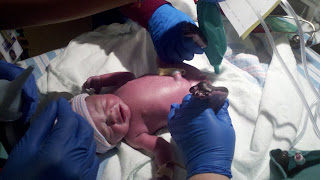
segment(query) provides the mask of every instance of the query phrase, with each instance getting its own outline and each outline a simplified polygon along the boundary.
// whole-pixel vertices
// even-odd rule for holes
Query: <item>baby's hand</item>
[[[100,80],[100,76],[91,76],[93,77],[89,77],[85,83],[84,83],[82,87],[85,91],[85,89],[89,89],[91,88],[95,89],[95,93],[98,94],[99,94],[102,88],[102,85]]]

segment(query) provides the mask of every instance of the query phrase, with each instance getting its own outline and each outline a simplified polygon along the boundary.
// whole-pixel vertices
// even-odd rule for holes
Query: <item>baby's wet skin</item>
[[[211,86],[210,80],[199,70],[189,65],[183,65],[174,65],[178,67],[166,66],[162,70],[166,72],[162,75],[148,74],[126,82],[111,94],[105,95],[99,95],[96,99],[92,98],[92,106],[87,103],[90,114],[97,114],[97,118],[93,117],[95,124],[102,122],[100,127],[109,128],[114,125],[109,126],[106,120],[108,120],[107,113],[96,113],[104,109],[112,110],[112,108],[95,108],[100,104],[106,103],[112,100],[120,100],[130,109],[131,117],[128,124],[128,131],[124,137],[125,142],[135,149],[143,149],[151,153],[155,156],[155,163],[159,166],[164,164],[173,160],[173,157],[170,143],[159,137],[152,135],[156,132],[167,125],[170,108],[173,103],[181,103],[184,97],[191,92],[196,97],[209,102],[209,107],[215,110],[220,109],[228,95],[228,89],[224,87],[217,87]],[[110,76],[104,76],[107,78],[101,78],[102,84],[110,84]],[[119,111],[115,110],[118,114],[122,114],[120,109]],[[118,82],[116,78],[111,78],[113,81]],[[101,96],[111,96],[106,99]],[[115,132],[115,129],[111,129],[110,132]],[[85,88],[92,88],[90,83],[90,86]],[[90,107],[94,108],[91,112]],[[109,141],[111,139],[105,138]],[[116,139],[119,141],[122,139]]]

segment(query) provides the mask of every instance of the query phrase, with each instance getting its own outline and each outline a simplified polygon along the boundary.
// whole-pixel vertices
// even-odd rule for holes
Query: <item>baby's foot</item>
[[[210,104],[210,106],[215,112],[216,113],[223,105],[228,95],[228,89],[224,87],[218,87],[212,86],[212,85],[205,82],[201,82],[196,85],[190,88],[189,92],[192,93],[192,96],[195,97],[202,99],[208,99]]]

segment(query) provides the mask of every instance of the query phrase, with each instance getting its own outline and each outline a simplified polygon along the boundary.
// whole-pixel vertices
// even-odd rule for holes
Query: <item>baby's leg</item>
[[[131,146],[138,149],[143,149],[151,153],[155,156],[155,162],[158,167],[162,167],[162,171],[164,168],[165,170],[164,176],[167,176],[167,179],[171,179],[173,175],[173,171],[174,165],[169,163],[174,161],[173,160],[172,153],[173,151],[171,145],[165,140],[163,138],[147,134],[148,133],[143,133],[131,139],[126,138],[126,142]]]
[[[218,87],[212,86],[212,85],[205,82],[201,82],[196,85],[190,88],[190,94],[191,92],[194,97],[197,97],[201,99],[208,99],[211,107],[215,112],[216,113],[221,108],[225,101],[228,95],[228,89],[224,87]]]

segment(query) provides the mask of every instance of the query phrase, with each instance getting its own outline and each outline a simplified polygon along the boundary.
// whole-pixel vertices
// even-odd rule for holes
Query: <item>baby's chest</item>
[[[178,82],[162,78],[160,79],[154,79],[154,81],[140,81],[140,83],[130,84],[126,84],[125,90],[123,86],[120,92],[119,90],[117,95],[122,97],[120,98],[128,105],[131,110],[132,115],[131,124],[135,126],[139,126],[139,124],[147,128],[150,133],[153,133],[157,130],[167,125],[167,118],[170,111],[171,104],[176,103],[181,103],[184,96],[188,94],[190,86],[189,82],[185,80]]]
[[[132,104],[133,106],[142,105],[140,106],[147,105],[152,105],[151,108],[154,108],[154,106],[165,106],[169,105],[173,103],[179,103],[185,95],[189,93],[190,85],[189,81],[183,78],[179,80],[175,80],[171,77],[157,76],[149,76],[147,77],[139,78],[139,79],[131,81],[126,84],[117,90],[115,93],[118,96],[126,103]]]
[[[166,116],[170,109],[171,104],[176,103],[181,103],[184,96],[188,94],[189,92],[189,85],[181,85],[173,84],[169,86],[161,86],[151,85],[147,87],[143,88],[136,89],[132,89],[130,93],[131,95],[130,97],[128,96],[125,98],[128,103],[129,107],[133,107],[143,114],[155,114],[164,113]]]

